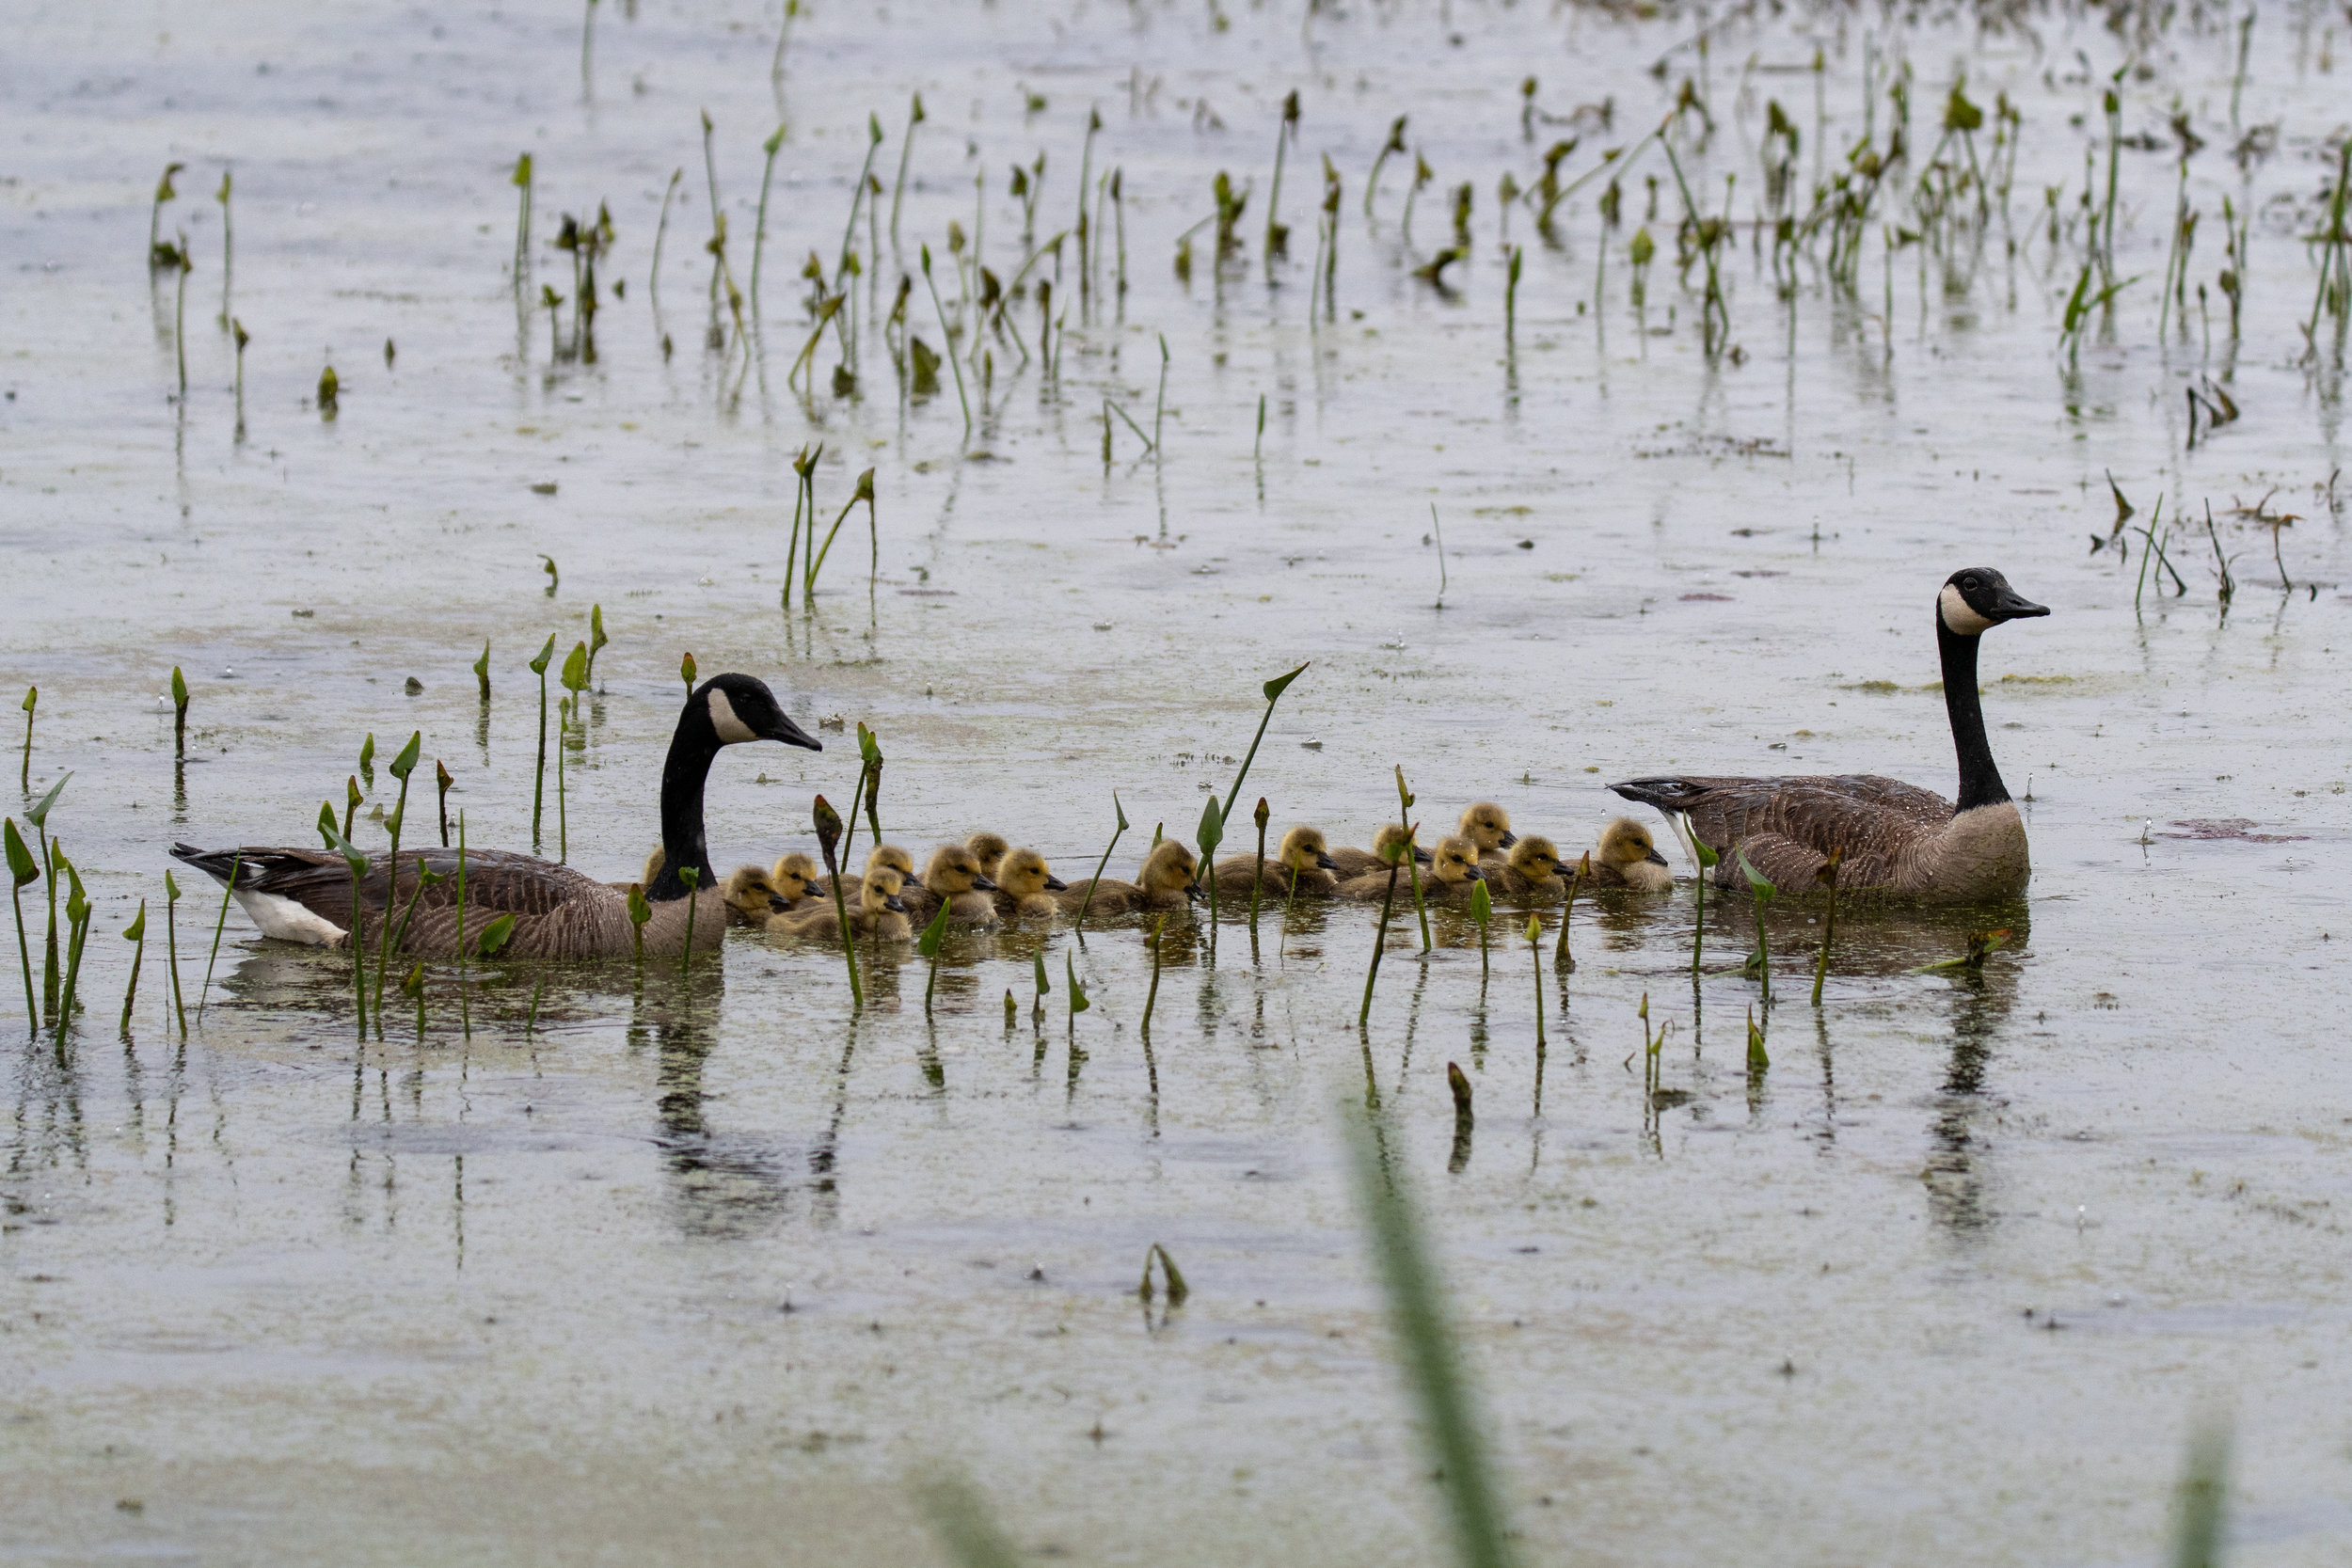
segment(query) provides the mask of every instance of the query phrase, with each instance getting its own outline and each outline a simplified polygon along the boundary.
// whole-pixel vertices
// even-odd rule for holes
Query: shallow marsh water
[[[968,1474],[1017,1540],[1078,1560],[1408,1561],[1434,1557],[1439,1497],[1408,1419],[1334,1135],[1337,1104],[1372,1100],[1438,1239],[1529,1561],[2128,1563],[2154,1561],[2192,1425],[2209,1412],[2237,1430],[2233,1561],[2335,1562],[2350,1542],[2342,1208],[2352,1128],[2338,1058],[2344,779],[2338,361],[2300,362],[2342,30],[2319,10],[2263,14],[2232,132],[2237,13],[2142,40],[2123,127],[2162,136],[2176,96],[2210,145],[2191,163],[2192,279],[2214,284],[2221,196],[2255,214],[2242,343],[2159,345],[2151,283],[2120,294],[2071,369],[2056,345],[2080,232],[2042,243],[2039,195],[2105,147],[2098,90],[2125,43],[2094,19],[1899,26],[1845,12],[1718,21],[1700,94],[1720,122],[1676,144],[1710,207],[1745,220],[1767,100],[1803,131],[1801,177],[1862,135],[1863,71],[1913,68],[1915,153],[1958,62],[2025,125],[2007,249],[1899,250],[1842,293],[1807,268],[1791,309],[1740,243],[1726,261],[1737,354],[1709,364],[1676,271],[1669,172],[1629,178],[1595,297],[1601,181],[1561,207],[1547,245],[1522,205],[1510,237],[1528,247],[1505,337],[1495,180],[1528,185],[1565,123],[1522,131],[1520,78],[1549,114],[1614,97],[1563,174],[1631,145],[1698,68],[1699,18],[1459,5],[1317,16],[1292,8],[817,6],[795,23],[779,106],[773,16],[753,8],[596,9],[593,97],[562,6],[440,13],[262,7],[24,8],[1,65],[7,673],[40,687],[31,788],[75,770],[53,819],[98,909],[76,1034],[12,1054],[0,1166],[0,1555],[37,1561],[908,1560],[931,1550],[910,1497],[940,1466]],[[1986,702],[2038,860],[2026,909],[1849,914],[1818,1012],[1804,1004],[1817,932],[1803,906],[1775,908],[1770,1068],[1752,1077],[1746,904],[1709,895],[1707,974],[1689,979],[1693,895],[1581,909],[1571,975],[1499,923],[1484,986],[1473,928],[1433,916],[1438,950],[1396,923],[1363,1035],[1353,1027],[1374,917],[1321,908],[1170,939],[1150,1049],[1138,1037],[1149,960],[1135,925],[958,937],[932,1016],[910,953],[871,969],[852,1022],[839,955],[734,937],[690,986],[670,974],[486,974],[461,1030],[453,974],[355,1043],[341,958],[262,944],[233,913],[219,982],[186,1040],[163,1027],[160,942],[127,1044],[110,1027],[173,840],[303,843],[322,798],[339,801],[363,733],[381,767],[411,728],[458,779],[471,843],[529,842],[537,697],[522,663],[601,603],[612,643],[566,751],[572,861],[628,876],[653,837],[652,797],[687,652],[769,678],[801,720],[864,721],[888,755],[888,836],[919,848],[980,827],[1031,842],[1066,878],[1103,852],[1116,786],[1134,826],[1188,836],[1259,711],[1257,681],[1311,659],[1241,793],[1360,844],[1393,809],[1401,762],[1433,828],[1476,797],[1588,843],[1617,803],[1603,783],[1664,768],[1885,772],[1949,788],[1929,611],[1957,565],[1998,565],[2055,610],[1986,652]],[[924,94],[900,241],[947,262],[987,172],[983,260],[1001,279],[1021,264],[1006,174],[1049,152],[1038,236],[1073,218],[1089,103],[1093,170],[1121,169],[1130,287],[1088,320],[1072,308],[1057,383],[1002,346],[965,442],[954,388],[904,400],[861,295],[861,397],[803,399],[786,384],[806,332],[802,261],[837,251],[868,115],[893,185],[909,93]],[[810,794],[846,800],[850,730],[822,754],[734,752],[708,801],[721,866],[805,845]],[[548,315],[513,298],[517,150],[537,173],[532,282],[573,292],[556,216],[610,203],[596,362],[550,364]],[[759,309],[765,348],[736,395],[728,351],[705,350],[707,108],[739,279],[748,279],[761,143],[783,113]],[[814,617],[780,614],[793,457],[823,441],[818,502],[828,522],[868,464],[877,469],[880,580],[847,523]],[[2174,159],[2122,153],[2119,275],[2161,275]],[[186,230],[188,397],[172,396],[172,280],[143,266],[151,180],[187,163],[164,231]],[[2145,518],[2158,493],[2186,595],[2148,593],[2113,519],[2110,471]],[[234,167],[234,312],[251,333],[244,441],[219,309],[219,210],[205,198]],[[1189,282],[1170,271],[1218,168],[1254,182],[1240,256],[1197,233]],[[1345,181],[1331,319],[1311,324],[1307,275],[1327,150]],[[1260,226],[1281,97],[1303,101],[1280,214],[1292,242],[1268,286]],[[1362,179],[1395,114],[1437,177],[1400,232],[1411,158],[1390,160],[1375,231]],[[1475,182],[1471,253],[1441,293],[1409,270],[1447,237],[1451,186]],[[2013,929],[1979,978],[1912,974],[1994,922]],[[2187,446],[2184,390],[2206,372],[2242,419]],[[1193,1287],[1181,1308],[1133,1294],[1146,1248],[1175,1255]],[[1169,352],[1158,462],[1123,424],[1102,461],[1103,398],[1153,429],[1163,333]],[[1638,319],[1628,262],[1658,175],[1660,255]],[[664,185],[682,167],[657,327],[644,286]],[[1475,1087],[1477,1132],[1451,1172],[1450,1060]],[[2232,513],[2275,488],[2291,594],[2275,579],[2268,530]],[[194,688],[188,760],[159,698],[176,663]],[[183,974],[193,988],[215,906],[182,903]],[[2234,602],[2217,605],[2201,506],[2234,560]],[[2241,172],[2229,153],[2246,128],[2276,122],[2278,149]],[[1672,1028],[1645,1097],[1637,1007]],[[338,418],[306,401],[331,358]]]

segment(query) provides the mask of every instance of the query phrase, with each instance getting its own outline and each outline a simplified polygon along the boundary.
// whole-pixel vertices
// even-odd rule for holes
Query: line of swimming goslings
[[[870,849],[858,883],[837,906],[822,868],[807,852],[788,852],[769,867],[741,865],[723,881],[730,924],[782,935],[838,939],[845,911],[856,936],[904,942],[934,919],[944,902],[950,925],[981,927],[1070,917],[1186,911],[1206,898],[1198,858],[1187,845],[1164,838],[1148,851],[1134,882],[1107,879],[1063,882],[1039,852],[984,831],[933,850],[919,875],[910,852],[887,842]],[[1425,903],[1469,909],[1481,883],[1496,906],[1554,903],[1576,886],[1655,894],[1672,891],[1674,877],[1647,828],[1627,816],[1608,822],[1591,849],[1565,860],[1549,837],[1514,834],[1506,811],[1493,802],[1477,802],[1462,813],[1458,831],[1431,847],[1410,847]],[[1331,847],[1314,826],[1292,826],[1261,863],[1256,851],[1217,860],[1212,869],[1217,901],[1229,907],[1248,899],[1254,881],[1262,899],[1329,898],[1377,901],[1405,887],[1399,852],[1408,834],[1403,825],[1390,822],[1376,833],[1372,849]],[[654,849],[644,875],[649,885],[661,868],[661,850]]]

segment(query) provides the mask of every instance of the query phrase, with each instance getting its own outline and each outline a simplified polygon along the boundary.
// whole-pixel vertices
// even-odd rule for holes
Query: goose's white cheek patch
[[[1948,583],[1942,589],[1939,598],[1939,610],[1944,624],[1956,634],[1966,636],[1979,635],[1996,624],[1970,608],[1956,586]]]
[[[708,694],[708,706],[714,729],[720,740],[727,744],[751,742],[757,738],[755,733],[738,718],[723,689],[714,688]]]

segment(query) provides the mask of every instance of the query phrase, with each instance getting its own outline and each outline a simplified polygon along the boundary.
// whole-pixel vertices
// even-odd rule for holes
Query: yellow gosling
[[[1421,876],[1424,903],[1444,907],[1468,906],[1473,886],[1486,877],[1478,861],[1473,842],[1458,834],[1442,840],[1432,854],[1431,863]],[[1367,901],[1379,901],[1388,895],[1390,871],[1384,866],[1379,872],[1340,883],[1339,895]],[[1411,893],[1408,876],[1401,871],[1395,879],[1400,906],[1410,904]]]
[[[978,860],[982,874],[990,879],[1001,881],[999,874],[1003,861],[1010,847],[1006,839],[998,834],[983,831],[972,834],[965,842],[965,847],[969,848]]]
[[[1459,834],[1472,841],[1481,861],[1501,860],[1503,852],[1518,842],[1510,828],[1508,814],[1499,805],[1489,800],[1471,804],[1463,814],[1459,825]]]
[[[780,895],[768,870],[755,865],[744,865],[730,873],[723,886],[730,926],[744,927],[763,926],[770,914],[785,911],[789,902]]]
[[[1669,863],[1658,850],[1649,830],[1631,817],[1617,817],[1605,827],[1592,854],[1593,865],[1592,886],[1600,887],[1621,887],[1646,894],[1670,893],[1676,881]]]
[[[1049,918],[1060,912],[1061,904],[1050,895],[1066,891],[1066,884],[1051,874],[1048,864],[1038,851],[1026,847],[1007,851],[993,876],[998,887],[993,900],[1000,919]]]
[[[1328,850],[1333,874],[1342,882],[1369,875],[1385,874],[1388,864],[1383,853],[1406,836],[1403,824],[1390,821],[1376,831],[1372,850],[1343,847]],[[1425,865],[1431,861],[1431,853],[1416,844],[1413,853],[1417,863]]]
[[[945,845],[934,850],[923,875],[924,890],[931,895],[930,911],[935,914],[939,898],[947,900],[951,924],[993,925],[998,918],[993,894],[998,884],[982,871],[979,857],[966,845]]]
[[[911,939],[912,929],[900,895],[904,884],[899,873],[886,867],[877,867],[865,874],[856,905],[850,910],[850,928],[858,938],[898,942]],[[770,932],[798,937],[840,940],[841,928],[838,913],[829,898],[807,910],[771,915],[766,927]]]
[[[1334,862],[1320,830],[1301,825],[1286,832],[1276,852],[1267,857],[1260,888],[1262,896],[1287,897],[1293,891],[1311,896],[1328,895],[1339,881],[1333,874]],[[1254,850],[1249,854],[1232,856],[1216,863],[1215,875],[1220,900],[1246,899],[1259,872]]]
[[[1524,903],[1557,898],[1565,894],[1566,870],[1553,843],[1547,837],[1533,834],[1518,839],[1502,863],[1481,863],[1492,897]]]
[[[1137,884],[1110,879],[1074,884],[1058,896],[1062,909],[1073,912],[1085,904],[1089,885],[1094,891],[1089,915],[1154,911],[1180,911],[1206,897],[1197,880],[1197,867],[1191,851],[1174,839],[1165,839],[1149,853],[1141,868]]]
[[[787,906],[796,907],[818,893],[822,886],[820,871],[814,858],[804,852],[789,852],[778,859],[771,871],[771,879],[778,895],[784,898]]]

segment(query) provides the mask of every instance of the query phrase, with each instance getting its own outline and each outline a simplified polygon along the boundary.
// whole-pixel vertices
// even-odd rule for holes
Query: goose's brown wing
[[[506,951],[516,957],[583,958],[628,953],[632,946],[624,894],[572,868],[520,853],[469,850],[466,853],[464,926],[469,945],[486,923],[511,912],[516,921]],[[360,888],[364,918],[371,926],[384,915],[388,895],[395,931],[407,920],[403,951],[424,956],[453,956],[458,949],[459,912],[456,850],[435,848],[414,853],[402,851],[397,890],[391,889],[388,862],[379,856]],[[418,892],[415,872],[419,866],[440,879]],[[713,912],[718,928],[723,929],[723,906]]]
[[[1882,775],[1841,775],[1772,778],[1654,778],[1610,786],[1621,796],[1684,817],[1696,838],[1722,857],[1713,876],[1719,886],[1744,887],[1736,854],[1744,848],[1757,870],[1789,892],[1810,891],[1819,866],[1832,848],[1841,850],[1840,887],[1867,888],[1891,884],[1903,847],[1949,822],[1953,807],[1934,793]],[[1758,853],[1769,855],[1780,868],[1779,876],[1756,860]]]

